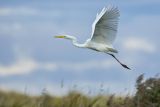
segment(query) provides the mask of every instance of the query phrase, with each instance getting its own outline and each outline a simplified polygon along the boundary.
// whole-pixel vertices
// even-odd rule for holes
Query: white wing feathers
[[[91,41],[99,43],[108,45],[112,46],[112,44],[114,41],[116,36],[118,23],[118,19],[120,15],[119,16],[119,11],[117,7],[110,6],[106,8],[103,8],[101,12],[99,13],[101,14],[98,14],[92,26],[92,34]]]

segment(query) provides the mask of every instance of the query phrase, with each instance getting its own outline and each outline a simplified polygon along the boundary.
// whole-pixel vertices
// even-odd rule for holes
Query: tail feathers
[[[119,52],[115,49],[113,48],[108,48],[109,51],[114,53],[118,53]]]

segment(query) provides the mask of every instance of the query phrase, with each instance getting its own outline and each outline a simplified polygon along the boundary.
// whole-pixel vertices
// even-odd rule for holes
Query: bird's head
[[[61,38],[73,40],[71,39],[77,39],[75,37],[68,35],[58,35],[53,37],[57,38]]]

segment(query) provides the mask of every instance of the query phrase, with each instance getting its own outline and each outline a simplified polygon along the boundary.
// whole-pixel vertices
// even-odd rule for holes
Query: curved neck
[[[73,45],[80,48],[84,48],[85,46],[85,44],[80,44],[78,43],[76,38],[74,37],[75,38],[70,38],[70,40],[72,40]]]

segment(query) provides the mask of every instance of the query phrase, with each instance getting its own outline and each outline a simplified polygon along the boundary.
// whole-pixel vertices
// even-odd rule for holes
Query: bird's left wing
[[[119,16],[119,11],[117,7],[110,6],[106,8],[103,8],[101,12],[98,15],[95,20],[92,26],[92,34],[91,41],[108,45],[112,45],[113,41],[114,41],[116,36],[118,23],[118,19],[120,15]]]

